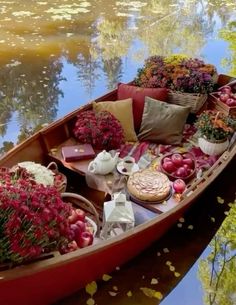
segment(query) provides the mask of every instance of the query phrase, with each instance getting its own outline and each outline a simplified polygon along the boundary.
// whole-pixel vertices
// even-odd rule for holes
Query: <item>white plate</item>
[[[130,175],[135,172],[139,170],[139,167],[137,163],[134,163],[132,170],[130,172],[124,171],[123,172],[124,167],[123,165],[123,161],[122,161],[118,163],[116,167],[117,167],[117,171],[121,174],[129,176]]]

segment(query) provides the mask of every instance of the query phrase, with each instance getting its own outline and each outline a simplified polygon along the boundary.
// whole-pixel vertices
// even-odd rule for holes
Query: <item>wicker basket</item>
[[[168,102],[172,104],[176,104],[182,106],[186,106],[191,107],[190,113],[196,113],[199,111],[206,101],[208,96],[207,94],[187,93],[169,90],[168,91]]]
[[[82,208],[86,213],[87,220],[94,226],[94,235],[99,236],[100,234],[100,222],[99,215],[93,203],[86,198],[80,195],[79,194],[66,192],[61,194],[62,199],[66,202],[70,202],[73,206],[80,208]]]
[[[47,169],[50,169],[54,174],[54,184],[58,191],[60,192],[64,192],[66,191],[67,183],[67,177],[63,174],[59,172],[57,164],[54,162],[52,162],[48,164]]]

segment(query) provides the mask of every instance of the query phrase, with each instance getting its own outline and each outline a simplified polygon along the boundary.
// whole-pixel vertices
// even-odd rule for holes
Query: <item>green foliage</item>
[[[229,49],[231,52],[228,58],[225,58],[222,62],[222,63],[224,66],[229,68],[229,74],[233,76],[236,76],[236,21],[228,23],[228,24],[226,28],[220,31],[219,36],[223,39],[229,43]]]
[[[204,303],[207,305],[235,305],[236,299],[236,283],[235,279],[236,269],[236,200],[230,204],[231,208],[228,215],[210,244],[211,252],[206,259],[200,261],[198,274],[205,292],[204,299]]]

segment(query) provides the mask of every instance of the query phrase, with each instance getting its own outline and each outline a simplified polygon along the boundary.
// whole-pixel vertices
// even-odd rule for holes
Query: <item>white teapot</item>
[[[97,174],[105,175],[111,172],[112,172],[116,165],[118,160],[119,153],[116,153],[114,157],[112,157],[110,153],[103,150],[103,151],[99,153],[95,159],[89,163],[88,167],[88,171],[92,173]]]

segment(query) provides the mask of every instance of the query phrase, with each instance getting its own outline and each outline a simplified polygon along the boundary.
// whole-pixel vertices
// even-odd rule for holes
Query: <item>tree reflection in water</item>
[[[214,237],[210,244],[211,252],[206,258],[200,260],[199,267],[199,277],[202,283],[204,290],[204,303],[207,305],[232,305],[236,304],[236,282],[235,278],[236,272],[236,201],[233,203],[228,204],[231,208],[227,215],[228,215],[217,233]],[[224,203],[224,200],[219,199],[219,202]]]

